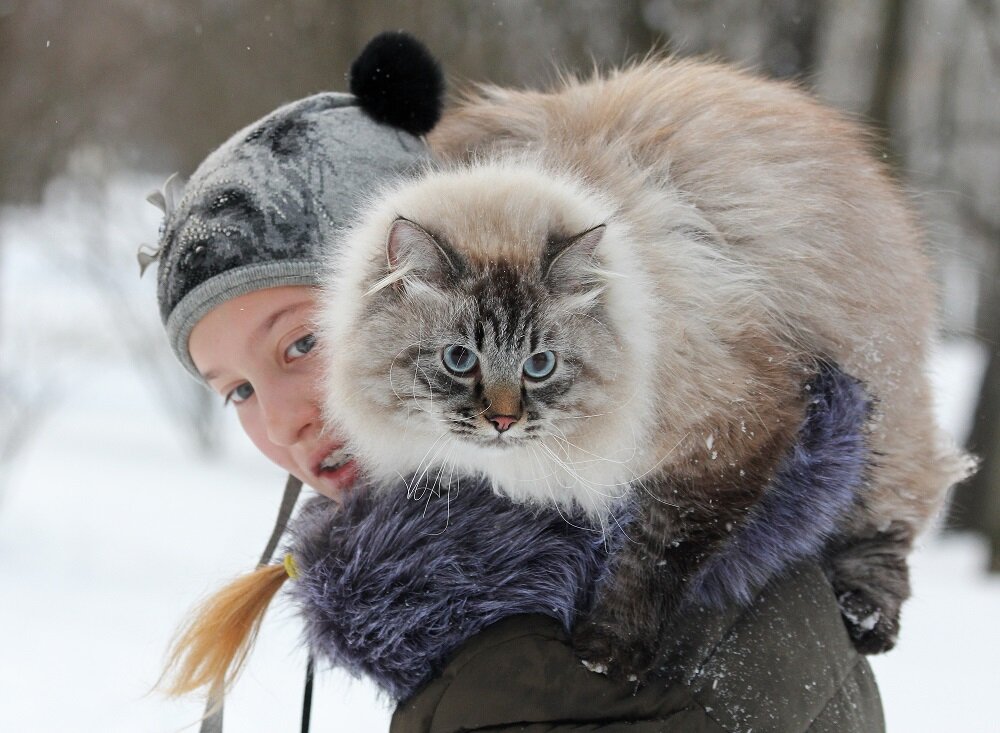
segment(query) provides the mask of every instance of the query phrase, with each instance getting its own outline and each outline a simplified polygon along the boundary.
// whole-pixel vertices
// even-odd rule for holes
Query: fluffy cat
[[[650,644],[682,602],[686,583],[761,497],[779,462],[793,444],[808,402],[803,388],[820,363],[833,363],[862,382],[875,401],[867,436],[872,457],[866,486],[830,556],[830,574],[855,643],[863,651],[883,651],[895,641],[900,605],[908,594],[906,558],[913,538],[938,508],[948,487],[967,473],[970,460],[943,439],[932,414],[924,363],[933,328],[935,296],[919,229],[898,188],[868,151],[858,127],[794,87],[710,62],[653,59],[587,80],[567,79],[548,92],[482,88],[452,108],[428,138],[440,161],[417,178],[383,192],[340,243],[320,320],[321,340],[328,345],[328,416],[349,431],[352,446],[376,482],[427,471],[482,474],[513,499],[583,511],[604,524],[631,501],[638,507],[616,573],[574,638],[584,657],[627,674],[646,674],[657,652]]]

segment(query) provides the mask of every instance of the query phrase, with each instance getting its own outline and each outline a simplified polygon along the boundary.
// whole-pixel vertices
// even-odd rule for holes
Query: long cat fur
[[[944,438],[934,419],[925,365],[935,318],[935,294],[921,231],[898,186],[870,153],[861,127],[789,84],[771,81],[719,64],[693,60],[653,59],[587,79],[565,78],[549,92],[482,87],[452,108],[428,139],[439,161],[421,175],[380,193],[338,247],[320,323],[328,356],[328,417],[345,428],[370,477],[388,480],[434,466],[489,476],[497,490],[521,501],[581,508],[600,522],[612,521],[616,508],[635,495],[641,509],[617,575],[576,638],[584,656],[629,673],[646,673],[656,653],[642,637],[662,633],[687,580],[764,490],[776,464],[794,441],[805,404],[801,388],[817,361],[830,361],[863,382],[875,401],[868,438],[873,461],[864,493],[830,556],[831,576],[856,643],[864,652],[891,648],[908,586],[905,558],[913,538],[940,506],[948,487],[968,473],[971,461]],[[446,376],[439,352],[475,322],[486,327],[482,379],[504,360],[504,347],[529,318],[558,354],[566,403],[533,417],[542,427],[528,440],[535,384],[521,389],[520,445],[469,441],[469,429],[487,437],[493,428],[482,414],[496,396]],[[456,404],[482,407],[455,418]],[[491,315],[521,312],[505,324]]]

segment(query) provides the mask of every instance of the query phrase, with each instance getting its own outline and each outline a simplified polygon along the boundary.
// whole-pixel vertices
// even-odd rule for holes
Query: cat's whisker
[[[549,434],[546,439],[550,438],[557,443],[547,446],[554,451],[559,450],[561,454],[561,458],[567,465],[578,466],[585,466],[595,464],[605,460],[592,454],[590,458],[583,458],[575,459],[570,456],[569,448],[577,448],[573,445],[554,434]],[[545,443],[545,440],[539,442]]]
[[[409,350],[414,346],[420,347],[421,343],[418,341],[407,345],[400,349],[390,361],[389,368],[388,379],[389,387],[400,403],[404,404],[416,398],[415,387],[410,397],[402,397],[396,388],[393,378],[393,371],[397,361],[404,352]]]
[[[621,522],[619,518],[615,512],[609,512],[608,516],[613,520],[615,524],[619,529],[623,537],[631,544],[639,544],[638,540],[634,540],[628,533],[625,526]],[[606,541],[606,546],[608,546],[607,539],[607,533],[605,533]],[[602,525],[604,521],[602,516]]]
[[[529,477],[518,479],[518,482],[532,483],[539,479],[547,480],[557,475],[557,469],[553,466],[547,473],[543,473],[544,469],[542,464],[538,461],[537,453],[535,450],[537,444],[528,443],[525,447],[534,459],[539,467],[539,472]],[[555,501],[555,496],[552,500]]]
[[[538,446],[563,468],[564,472],[570,477],[579,485],[589,492],[593,494],[604,498],[616,500],[625,495],[623,493],[615,494],[606,493],[598,490],[598,487],[603,488],[613,488],[623,486],[623,484],[605,484],[593,481],[584,476],[580,475],[571,465],[564,461],[550,448],[543,443],[537,443]],[[573,485],[563,487],[569,489]]]
[[[613,414],[627,408],[640,391],[638,384],[635,390],[620,404],[614,408],[605,412],[599,413],[570,416],[560,416],[559,419],[564,420],[585,419],[605,416]]]
[[[549,436],[558,442],[549,446],[553,451],[558,450],[562,452],[562,459],[566,465],[577,467],[581,470],[587,470],[601,464],[624,465],[619,461],[590,454],[593,457],[585,458],[578,458],[574,459],[570,457],[570,453],[566,446],[559,443],[561,439],[554,435]]]
[[[434,386],[430,378],[423,367],[417,364],[414,371],[414,392],[416,388],[416,382],[418,373],[422,377],[427,386],[429,394],[428,398],[433,404],[435,396],[434,391]]]
[[[581,312],[571,313],[571,315],[583,317],[588,318],[600,325],[608,334],[615,338],[614,332],[609,326],[599,319],[593,315],[589,313]]]
[[[450,517],[452,493],[452,479],[454,472],[454,467],[452,463],[448,481],[446,488],[447,493],[446,498],[447,505],[445,529],[447,529],[450,524]],[[450,465],[450,453],[448,461]]]
[[[426,466],[421,473],[421,477],[427,474],[433,467],[438,466],[439,474],[441,469],[441,465],[438,459],[443,451],[447,448],[451,447],[452,441],[451,436],[447,433],[440,435],[444,440],[442,444],[436,448],[433,455],[428,459]],[[435,441],[437,444],[439,441]]]
[[[428,533],[428,536],[437,536],[443,534],[450,525],[450,515],[451,483],[454,472],[454,467],[451,463],[450,458],[454,450],[454,442],[449,439],[449,451],[448,456],[439,468],[434,489],[430,494],[433,496],[440,498],[442,493],[442,489],[447,492],[445,499],[447,503],[446,518],[445,525],[439,531]],[[442,483],[441,476],[446,466],[449,467],[449,477],[447,483]],[[429,507],[430,497],[426,503],[423,516],[426,517],[426,512]]]
[[[619,460],[599,455],[585,449],[575,444],[566,437],[559,428],[553,425],[552,428],[553,432],[549,433],[550,437],[573,448],[578,451],[592,457],[592,460],[585,460],[577,462],[579,463],[588,463],[601,462],[610,463],[618,465],[625,465],[628,461]],[[562,433],[561,437],[557,432]]]
[[[412,494],[416,488],[416,484],[419,483],[426,474],[437,455],[435,452],[432,458],[428,458],[435,450],[441,441],[448,438],[448,433],[446,432],[438,435],[425,452],[423,456],[418,463],[412,480],[408,488],[408,494]]]
[[[417,392],[417,379],[420,368],[419,364],[421,354],[422,342],[417,342],[417,357],[414,363],[414,367],[412,387],[412,392],[415,396]],[[430,390],[430,398],[433,403],[433,389]]]
[[[559,457],[562,465],[567,466],[589,465],[598,462],[593,459],[574,460],[570,458],[570,454],[566,446],[558,443],[554,445],[548,445],[544,440],[539,441],[540,445],[551,451],[554,455],[557,448],[561,453]],[[546,437],[550,437],[558,441],[558,437],[552,434]]]
[[[558,501],[549,483],[548,479],[551,473],[543,477],[545,479],[546,489],[552,501],[552,505],[556,510],[562,520],[571,527],[585,531],[600,531],[606,538],[606,532],[603,525],[599,528],[576,524],[563,512],[560,501]],[[541,463],[535,451],[533,450],[534,446],[529,446],[529,452],[537,464]]]
[[[490,406],[491,406],[492,402],[490,404],[485,407],[481,411],[474,414],[473,417],[477,417],[482,416],[488,411]]]
[[[596,482],[592,480],[586,481],[574,471],[570,472],[570,467],[593,464],[601,462],[610,463],[614,465],[625,465],[624,462],[610,458],[606,458],[587,452],[596,457],[590,460],[570,461],[568,456],[559,459],[560,465],[568,472],[577,479],[578,483],[585,484],[588,489],[598,486],[604,488],[616,488],[624,486],[621,482],[607,483]],[[561,438],[553,433],[550,437],[563,442],[577,449],[582,450],[568,441]],[[553,448],[542,443],[541,446],[549,452],[553,459],[557,458]],[[600,495],[618,499],[625,495],[621,493],[616,496],[608,495],[598,492]],[[564,451],[566,447],[559,446]]]
[[[452,439],[451,450],[446,461],[449,468],[449,474],[447,487],[448,487],[449,495],[450,497],[451,488],[455,479],[456,466],[452,459],[452,454],[453,454],[456,442]]]
[[[427,402],[432,406],[435,404],[433,398],[429,397],[416,396],[408,400],[408,403],[411,403],[416,407],[411,411],[420,413],[424,418],[441,424],[446,426],[450,425],[449,419],[436,415],[433,410],[426,408],[421,402]]]
[[[634,476],[631,483],[639,486],[652,498],[660,503],[667,505],[676,507],[677,505],[667,501],[653,492],[646,490],[642,483],[643,478],[656,470],[692,433],[688,432],[683,435],[655,464],[641,474]]]
[[[422,342],[418,341],[410,344],[399,351],[390,362],[388,379],[390,388],[400,403],[405,404],[413,404],[420,413],[436,422],[447,424],[447,420],[437,415],[435,410],[427,410],[420,404],[420,400],[428,400],[433,406],[434,400],[433,385],[423,368],[416,362],[415,366],[412,393],[408,398],[400,395],[393,382],[393,370],[400,355],[414,346],[418,346],[418,355]],[[430,392],[430,396],[424,397],[417,394],[417,372],[422,374]],[[406,418],[409,419],[409,411]]]
[[[639,440],[636,433],[636,426],[630,422],[628,425],[632,439],[632,450],[631,454],[627,460],[630,464],[635,459],[639,451]]]

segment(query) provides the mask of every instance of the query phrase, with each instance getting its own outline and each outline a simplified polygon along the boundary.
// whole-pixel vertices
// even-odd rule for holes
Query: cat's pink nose
[[[488,418],[495,426],[498,432],[505,432],[516,422],[518,418],[514,416],[504,415],[495,415]]]

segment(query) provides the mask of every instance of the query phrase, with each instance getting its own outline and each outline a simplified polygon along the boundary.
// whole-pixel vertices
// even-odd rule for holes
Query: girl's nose
[[[291,398],[275,399],[265,406],[265,422],[268,438],[273,444],[284,447],[288,447],[297,443],[314,430],[318,430],[321,424],[319,408],[313,400],[303,396],[295,396]]]

